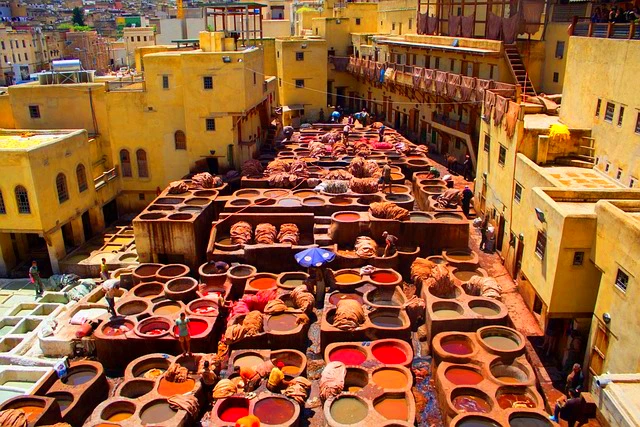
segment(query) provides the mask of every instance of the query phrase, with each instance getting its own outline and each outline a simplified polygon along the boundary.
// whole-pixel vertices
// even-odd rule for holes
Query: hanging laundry
[[[437,94],[444,95],[446,91],[447,75],[447,73],[442,71],[435,71],[435,82],[436,92]]]
[[[456,37],[460,35],[460,31],[461,17],[459,16],[449,15],[448,22],[448,32],[449,36]]]
[[[425,91],[427,91],[432,92],[433,90],[434,70],[430,69],[424,69],[423,76],[423,87]]]
[[[514,44],[515,40],[518,33],[518,29],[520,21],[520,15],[516,14],[508,18],[502,18],[502,30],[504,43],[509,44]]]
[[[496,94],[488,90],[484,92],[484,108],[483,119],[489,124],[496,101]]]
[[[462,101],[468,101],[470,100],[475,87],[476,82],[476,78],[466,76],[462,76],[461,79],[460,92]]]
[[[494,126],[500,126],[503,118],[505,114],[508,107],[509,99],[501,96],[500,95],[496,95],[495,107],[493,112]]]
[[[486,34],[488,39],[499,40],[501,35],[502,27],[502,18],[489,11],[487,17],[487,21],[486,25],[487,27]]]
[[[494,86],[493,88],[496,93],[497,94],[502,96],[506,98],[515,98],[516,94],[516,89],[514,85],[505,83],[498,82],[494,82]]]
[[[509,104],[504,125],[504,128],[508,137],[508,138],[512,138],[515,133],[516,126],[520,110],[520,106],[517,102],[510,101]]]
[[[484,94],[486,90],[491,88],[493,85],[493,81],[491,80],[479,79],[480,78],[476,79],[475,94],[475,101],[484,101]]]
[[[427,34],[431,35],[436,34],[438,25],[438,18],[435,16],[429,16],[427,20]]]
[[[447,80],[447,95],[451,98],[457,98],[461,82],[461,75],[452,73],[448,73]]]
[[[474,33],[475,22],[475,18],[474,14],[469,16],[462,16],[461,19],[461,33],[462,37],[470,38],[473,37]]]
[[[419,87],[419,85],[423,75],[423,68],[418,67],[414,67],[413,76],[413,83],[414,87]]]
[[[418,34],[428,34],[428,14],[426,13],[422,13],[424,14],[419,13],[418,15],[417,26]]]
[[[524,22],[524,33],[530,34],[534,34],[539,31],[541,24],[541,19],[545,4],[544,0],[522,0],[521,4],[522,6],[522,11]]]

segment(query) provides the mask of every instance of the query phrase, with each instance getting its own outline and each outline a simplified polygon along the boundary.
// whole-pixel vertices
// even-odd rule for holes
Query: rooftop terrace
[[[27,151],[59,141],[69,136],[82,131],[59,130],[55,131],[44,130],[46,131],[30,130],[0,130],[0,151]]]

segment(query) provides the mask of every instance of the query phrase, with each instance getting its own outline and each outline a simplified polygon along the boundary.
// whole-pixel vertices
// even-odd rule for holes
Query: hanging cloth
[[[354,70],[355,74],[360,74],[360,71],[362,63],[362,59],[360,58],[356,58],[355,66]]]
[[[520,15],[516,14],[508,18],[502,18],[502,27],[503,37],[504,43],[509,44],[514,44],[518,32],[518,28],[520,21]]]
[[[508,107],[509,99],[503,97],[499,95],[496,95],[495,100],[495,107],[493,112],[494,126],[500,127],[504,116]]]
[[[488,123],[490,123],[491,116],[496,102],[496,94],[486,89],[484,92],[484,110],[483,119]]]
[[[395,73],[395,69],[392,67],[388,67],[385,72],[384,75],[384,80],[387,81],[393,81],[394,79]]]
[[[460,35],[460,29],[461,17],[459,16],[449,15],[448,22],[448,30],[449,36],[456,37]]]
[[[467,101],[471,100],[471,96],[474,90],[476,82],[475,78],[466,76],[462,76],[461,79],[460,92],[462,101]]]
[[[428,34],[428,13],[418,14],[418,15],[418,26],[417,31],[418,29],[418,34]]]
[[[479,79],[480,78],[476,79],[475,94],[475,101],[484,101],[484,94],[485,90],[490,89],[493,85],[493,81],[491,80]]]
[[[514,85],[505,83],[498,82],[494,82],[494,87],[496,94],[500,95],[507,98],[515,98],[516,93],[516,89]]]
[[[384,78],[385,70],[382,64],[381,63],[377,63],[375,64],[376,70],[376,75],[379,83],[383,83],[384,82]]]
[[[432,92],[433,90],[434,70],[432,69],[424,69],[423,78],[424,90],[427,91]]]
[[[430,16],[427,20],[427,34],[431,35],[436,34],[438,25],[438,18],[434,16]]]
[[[349,62],[347,66],[347,71],[353,73],[355,69],[356,60],[354,57],[350,57],[349,60]]]
[[[369,63],[369,66],[368,71],[369,75],[368,76],[371,81],[376,81],[378,77],[378,75],[376,72],[376,64],[378,64],[374,61],[372,59]]]
[[[502,18],[494,14],[493,12],[489,11],[487,17],[487,22],[486,24],[487,28],[486,33],[488,39],[499,40],[502,28]]]
[[[422,79],[424,69],[419,67],[414,67],[413,76],[413,84],[415,88],[418,88]]]
[[[436,93],[440,95],[444,95],[446,91],[447,75],[447,73],[442,71],[435,71],[435,81]]]
[[[451,98],[457,97],[461,82],[461,75],[452,73],[448,73],[447,80],[447,95]]]
[[[517,122],[520,110],[520,106],[517,102],[509,101],[509,106],[506,115],[504,126],[508,138],[512,138],[515,132]]]
[[[360,73],[362,75],[366,77],[369,64],[369,59],[364,59],[361,64]]]
[[[462,37],[470,38],[473,37],[475,24],[475,18],[474,14],[469,16],[462,16],[461,19],[461,33]]]
[[[522,10],[524,22],[524,33],[531,34],[535,34],[540,29],[541,23],[541,18],[545,5],[544,0],[522,0]]]

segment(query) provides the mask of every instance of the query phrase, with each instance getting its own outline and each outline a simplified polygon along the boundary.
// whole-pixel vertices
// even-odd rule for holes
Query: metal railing
[[[94,184],[96,191],[107,185],[111,181],[117,178],[118,174],[118,170],[117,166],[103,173],[94,179]]]
[[[630,23],[594,23],[589,20],[589,18],[580,18],[574,17],[571,29],[571,36],[602,38],[623,39],[640,39],[640,26],[634,22]]]
[[[459,131],[468,135],[472,133],[470,125],[457,120],[451,120],[448,116],[434,112],[432,115],[432,122],[434,122],[448,127]]]
[[[146,85],[144,77],[140,76],[132,77],[134,76],[120,79],[113,81],[107,81],[106,88],[107,92],[114,91],[146,91]]]

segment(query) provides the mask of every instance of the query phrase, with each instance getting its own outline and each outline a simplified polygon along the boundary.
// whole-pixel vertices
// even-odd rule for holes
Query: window
[[[637,179],[633,177],[630,177],[629,182],[629,188],[633,188],[634,187],[636,182],[637,182]]]
[[[26,43],[24,39],[22,41],[23,48],[26,48]]]
[[[56,186],[58,197],[59,203],[63,203],[69,199],[66,177],[63,173],[59,173],[56,178]]]
[[[162,85],[163,89],[169,89],[169,76],[165,75],[163,75],[162,78]]]
[[[140,149],[136,151],[136,157],[138,169],[138,176],[141,178],[145,178],[149,177],[148,166],[147,161],[147,157],[146,152],[142,149]]]
[[[396,26],[396,24],[394,21],[392,24],[392,31],[395,30]]]
[[[125,177],[132,177],[132,173],[130,155],[128,151],[129,150],[123,149],[120,152],[120,160],[122,172],[122,176]]]
[[[255,71],[253,74],[253,84],[256,85],[257,83],[257,76]]]
[[[178,150],[186,150],[186,137],[184,132],[180,130],[179,130],[174,133],[174,141],[175,149]]]
[[[409,19],[408,24],[408,29],[412,29],[412,19]]]
[[[18,212],[22,214],[30,214],[30,205],[27,190],[22,186],[16,186],[15,191],[16,203],[18,208]]]
[[[507,148],[502,145],[500,145],[498,163],[499,165],[503,166],[505,165],[506,157],[506,152]]]
[[[635,133],[636,133],[640,134],[640,112],[638,112],[637,115],[635,127]]]
[[[207,118],[206,121],[206,131],[215,131],[215,119],[211,118]]]
[[[454,59],[450,59],[450,71],[454,71],[455,62]]]
[[[36,119],[41,117],[40,113],[39,106],[35,105],[31,105],[27,108],[29,108],[29,111],[30,117]]]
[[[140,42],[141,41],[140,36],[137,36],[137,41]]]
[[[145,194],[143,193],[139,193],[139,195],[138,196],[140,201],[144,201],[145,199]]]
[[[562,59],[564,54],[565,41],[557,41],[556,46],[555,54],[555,58],[560,59]]]
[[[5,48],[5,43],[6,42],[2,41],[0,43],[2,50],[6,49]]]
[[[87,180],[86,176],[86,172],[85,168],[83,164],[79,164],[76,169],[76,177],[77,179],[79,192],[81,193],[87,190],[88,188]]]
[[[600,116],[600,112],[602,101],[601,99],[598,99],[597,102],[595,116],[598,117]],[[639,116],[640,118],[640,114],[639,112]]]
[[[615,286],[617,287],[624,292],[626,292],[628,284],[629,278],[628,274],[621,269],[618,269],[617,275],[616,277]]]
[[[296,78],[295,83],[296,88],[304,88],[304,80],[302,79],[297,79]]]
[[[30,60],[28,58],[28,54],[26,53],[24,53],[25,57],[25,61],[26,61]]]
[[[607,351],[608,348],[609,336],[605,328],[599,325],[598,325],[595,336],[594,340],[594,344],[592,348],[589,369],[596,375],[602,374]]]
[[[521,201],[522,195],[522,187],[520,184],[516,183],[515,186],[514,196],[514,200],[519,203]]]
[[[535,249],[535,254],[541,258],[541,259],[544,258],[545,253],[546,249],[547,237],[545,233],[541,231],[538,231]]]
[[[559,81],[559,74],[558,72],[554,72],[553,75],[553,82],[558,83]]]
[[[574,251],[573,264],[575,266],[580,266],[583,264],[584,256],[585,253],[582,251],[576,251],[575,253]]]
[[[617,126],[621,127],[622,126],[624,111],[625,111],[625,107],[624,106],[620,106],[619,114],[618,117]]]
[[[6,214],[6,209],[2,193],[0,190],[0,214]]]
[[[212,90],[213,88],[213,77],[211,76],[204,76],[203,79],[203,88],[206,90]]]
[[[615,110],[615,106],[612,102],[607,102],[606,107],[604,120],[611,123],[614,115]]]
[[[483,148],[486,153],[490,152],[490,138],[489,134],[485,134],[484,143]]]
[[[295,53],[296,61],[303,61],[304,59],[304,52],[297,52]]]
[[[617,181],[618,179],[619,181],[622,175],[623,171],[623,170],[619,168],[618,168],[616,176]]]
[[[610,162],[607,162],[605,166],[605,172],[608,172],[610,168],[611,165]]]
[[[355,18],[355,24],[357,25],[361,25],[361,18]]]
[[[143,36],[143,41],[146,42],[147,40],[147,36]]]
[[[439,69],[440,65],[440,59],[441,58],[437,57],[435,59],[435,67],[433,68],[438,69]]]

